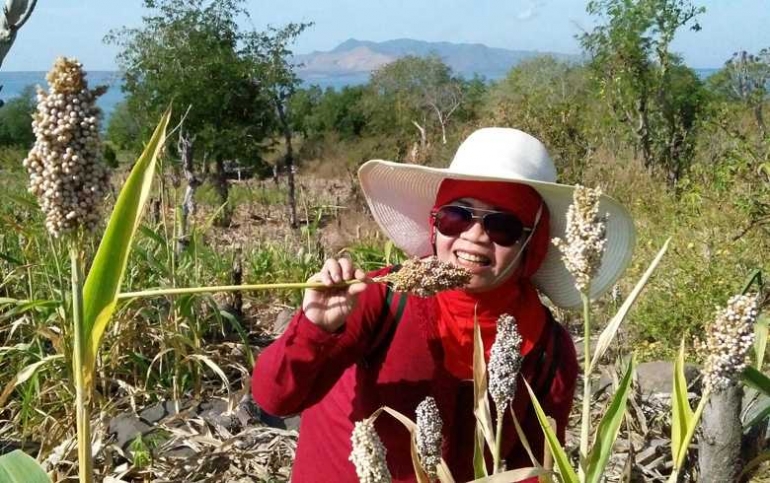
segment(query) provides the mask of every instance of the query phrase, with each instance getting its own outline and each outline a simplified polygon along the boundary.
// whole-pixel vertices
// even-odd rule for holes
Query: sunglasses
[[[431,214],[438,232],[445,236],[456,237],[471,227],[476,219],[481,220],[482,226],[492,242],[501,246],[513,246],[525,232],[532,232],[531,228],[524,227],[520,219],[511,213],[473,208],[455,205],[446,205],[439,208]],[[476,212],[484,213],[478,216]]]

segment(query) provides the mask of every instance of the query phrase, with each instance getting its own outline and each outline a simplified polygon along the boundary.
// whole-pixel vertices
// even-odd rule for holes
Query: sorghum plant
[[[590,428],[590,401],[592,393],[590,375],[590,286],[591,280],[599,269],[606,244],[606,216],[599,215],[599,201],[601,194],[601,189],[590,189],[579,185],[575,188],[573,201],[567,213],[566,241],[558,238],[553,239],[554,244],[562,253],[562,258],[568,270],[575,279],[575,286],[580,293],[583,305],[584,331],[584,352],[583,403],[582,412],[580,446],[581,459],[586,458],[588,453],[588,440]],[[586,477],[582,465],[578,471],[582,481]]]
[[[711,323],[707,324],[705,348],[707,355],[703,370],[704,391],[695,411],[691,410],[687,397],[687,386],[684,374],[684,342],[681,347],[674,376],[674,393],[672,408],[672,455],[674,463],[669,482],[676,482],[683,468],[689,445],[702,418],[704,425],[699,457],[704,478],[709,481],[736,480],[741,469],[740,450],[742,428],[740,423],[741,391],[737,385],[747,365],[748,354],[754,343],[754,324],[758,315],[757,297],[752,295],[737,295],[730,298],[725,308],[719,310]]]
[[[76,393],[76,410],[79,476],[80,482],[91,482],[93,477],[93,461],[90,432],[90,400],[93,389],[96,356],[101,338],[117,302],[116,296],[126,265],[131,242],[151,185],[155,161],[163,145],[169,112],[165,115],[121,190],[87,277],[84,273],[86,253],[85,236],[97,227],[100,216],[99,208],[109,185],[109,174],[101,161],[97,109],[94,102],[104,89],[89,90],[82,65],[73,59],[59,58],[48,75],[49,91],[38,90],[38,105],[33,124],[36,141],[24,163],[30,175],[30,191],[35,194],[46,217],[46,228],[52,236],[64,238],[69,246],[71,262],[71,303],[68,313],[72,321],[73,346],[72,369]]]
[[[660,261],[668,246],[668,240],[664,245],[600,336],[594,355],[590,354],[590,295],[591,282],[599,269],[606,244],[606,226],[607,216],[599,213],[601,190],[576,186],[572,203],[567,214],[566,240],[555,239],[554,243],[561,252],[566,266],[575,279],[575,287],[580,292],[583,306],[584,338],[583,399],[578,472],[576,473],[550,424],[531,387],[527,385],[537,417],[544,432],[547,445],[559,470],[563,482],[600,482],[624,415],[634,367],[634,357],[630,358],[629,364],[610,404],[597,427],[593,446],[589,449],[589,436],[591,432],[590,407],[592,393],[590,378],[593,369],[614,338],[618,328]]]
[[[33,128],[36,140],[28,156],[23,162],[30,176],[30,192],[35,195],[46,217],[46,228],[53,237],[67,237],[71,261],[72,316],[74,345],[73,369],[76,391],[76,414],[79,443],[78,457],[81,481],[90,481],[92,472],[89,401],[90,397],[82,369],[87,341],[83,321],[83,292],[85,255],[82,245],[85,232],[94,230],[100,218],[100,205],[109,185],[109,173],[100,160],[100,147],[98,129],[98,109],[95,105],[96,98],[103,93],[103,89],[90,90],[81,64],[74,59],[58,58],[46,77],[51,91],[46,92],[39,87],[37,95],[37,110],[33,117]]]

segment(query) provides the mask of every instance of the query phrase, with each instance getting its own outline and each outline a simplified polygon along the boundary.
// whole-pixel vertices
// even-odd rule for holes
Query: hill
[[[504,75],[513,67],[522,61],[534,57],[547,54],[562,59],[571,59],[578,60],[580,56],[557,53],[494,48],[481,44],[454,43],[448,42],[430,42],[411,39],[400,39],[378,42],[349,39],[330,51],[324,52],[319,51],[295,56],[294,61],[303,64],[298,70],[299,75],[304,79],[331,77],[348,77],[365,76],[385,64],[407,55],[424,56],[435,53],[457,73],[469,78],[475,74],[489,78],[498,78]]]

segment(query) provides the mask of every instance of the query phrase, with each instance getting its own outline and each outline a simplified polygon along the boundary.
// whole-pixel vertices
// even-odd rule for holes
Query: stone
[[[653,361],[639,364],[636,369],[639,388],[642,394],[651,394],[660,393],[671,394],[673,386],[673,379],[674,363],[671,361]],[[700,371],[698,367],[686,363],[684,371],[688,386],[690,392],[700,393]]]
[[[272,332],[277,335],[282,334],[286,329],[294,314],[294,311],[284,309],[277,315],[272,328]]]

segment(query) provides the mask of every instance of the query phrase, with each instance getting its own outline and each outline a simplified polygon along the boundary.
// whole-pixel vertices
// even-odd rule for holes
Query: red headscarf
[[[549,242],[549,212],[540,195],[531,187],[513,182],[473,181],[446,179],[442,183],[437,194],[434,209],[462,198],[475,198],[499,209],[513,213],[528,227],[534,227],[538,211],[542,205],[540,217],[528,243],[519,259],[519,266],[497,287],[485,292],[471,293],[460,290],[442,292],[437,295],[439,309],[438,318],[438,329],[445,354],[445,365],[449,372],[461,379],[472,379],[473,330],[474,316],[478,319],[487,359],[496,334],[496,322],[500,315],[507,314],[515,317],[519,332],[523,338],[522,355],[528,353],[538,340],[547,319],[546,312],[531,281],[531,277],[541,265],[547,253]],[[432,239],[435,243],[435,228],[432,228]]]

